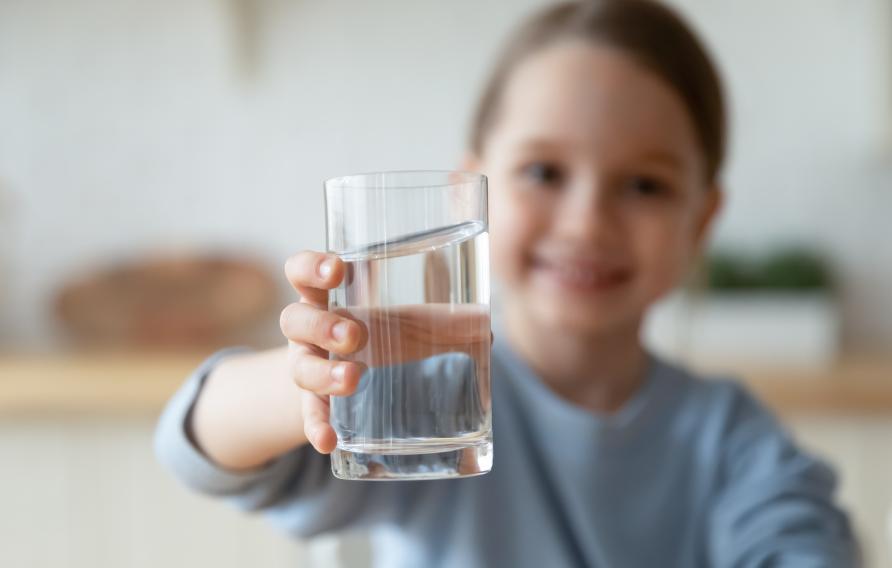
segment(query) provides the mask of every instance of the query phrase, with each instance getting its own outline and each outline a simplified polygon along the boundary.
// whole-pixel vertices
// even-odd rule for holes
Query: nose
[[[619,217],[604,182],[597,179],[576,181],[564,191],[553,222],[553,230],[556,235],[579,244],[595,246],[609,244],[619,233]]]

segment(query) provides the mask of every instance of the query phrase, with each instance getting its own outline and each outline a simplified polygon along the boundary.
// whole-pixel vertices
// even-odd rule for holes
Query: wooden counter
[[[106,354],[35,356],[0,356],[0,415],[15,413],[141,414],[157,414],[176,389],[207,354],[166,354]]]
[[[107,415],[152,414],[157,412],[190,372],[199,364],[206,354],[139,354],[114,354],[31,356],[0,355],[0,417],[12,414],[53,414],[66,413]],[[892,354],[846,356],[831,369],[816,371],[746,368],[740,365],[700,365],[699,368],[723,371],[735,376],[743,377],[757,395],[781,414],[810,414],[847,413],[892,415]]]
[[[810,370],[760,368],[743,365],[725,365],[724,369],[732,369],[730,374],[740,378],[765,402],[781,414],[857,414],[892,415],[892,354],[873,353],[844,356],[835,364],[826,369]],[[722,369],[721,365],[697,368]]]

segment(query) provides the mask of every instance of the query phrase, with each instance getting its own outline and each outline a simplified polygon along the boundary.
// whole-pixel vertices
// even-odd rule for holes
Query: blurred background
[[[0,472],[0,566],[22,566],[364,566],[368,548],[361,536],[292,543],[256,520],[184,491],[160,470],[151,453],[151,429],[163,403],[194,365],[219,345],[238,343],[259,346],[278,344],[278,312],[291,297],[280,271],[286,257],[301,249],[323,247],[322,179],[347,173],[391,169],[450,169],[459,165],[472,106],[503,37],[542,0],[324,2],[317,0],[0,0]],[[648,325],[647,339],[654,349],[709,371],[742,375],[809,448],[831,460],[841,473],[841,498],[852,514],[870,566],[892,566],[892,296],[892,0],[674,0],[710,45],[723,71],[732,104],[732,152],[725,175],[729,199],[697,283],[663,302]]]

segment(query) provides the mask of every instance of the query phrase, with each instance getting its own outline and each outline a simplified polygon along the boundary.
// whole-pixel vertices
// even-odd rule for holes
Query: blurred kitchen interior
[[[277,312],[291,297],[280,271],[285,258],[299,249],[323,247],[322,180],[337,174],[388,169],[455,168],[461,155],[470,108],[501,39],[539,0],[472,2],[257,0],[36,0],[0,0],[0,467],[5,481],[0,488],[0,565],[41,567],[168,566],[362,566],[367,547],[361,537],[292,543],[255,520],[183,491],[154,464],[150,442],[154,418],[168,395],[203,356],[222,344],[270,345],[277,343]],[[732,147],[726,178],[729,200],[698,280],[661,306],[647,330],[653,348],[707,369],[743,375],[807,446],[831,460],[842,474],[841,497],[853,514],[870,566],[892,566],[892,295],[892,3],[888,0],[675,0],[705,37],[720,62],[732,101]]]

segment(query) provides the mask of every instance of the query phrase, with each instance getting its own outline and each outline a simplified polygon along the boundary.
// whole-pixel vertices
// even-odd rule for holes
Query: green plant
[[[707,283],[709,289],[716,291],[766,290],[799,291],[813,291],[830,289],[832,281],[830,270],[826,262],[820,254],[809,249],[797,247],[787,247],[762,256],[752,256],[729,250],[714,252],[707,257],[706,265]]]

